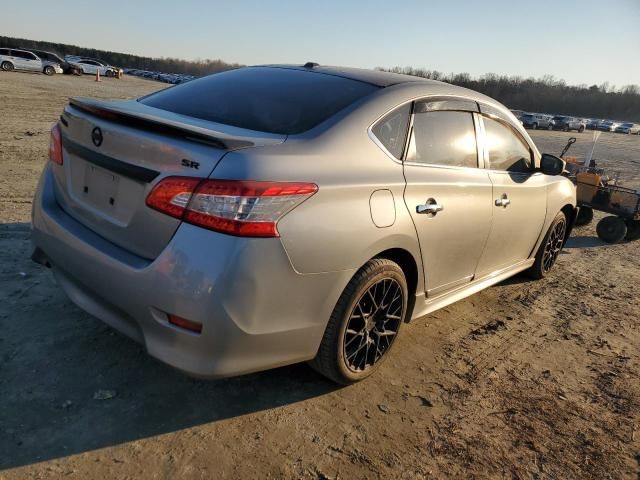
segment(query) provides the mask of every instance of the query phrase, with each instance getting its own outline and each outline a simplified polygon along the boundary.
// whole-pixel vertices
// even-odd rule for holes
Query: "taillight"
[[[60,124],[57,121],[52,128],[50,133],[49,154],[49,160],[59,165],[63,164],[62,144]]]
[[[314,183],[219,180],[202,180],[190,177],[168,177],[158,183],[150,193],[146,201],[148,206],[189,223],[213,230],[237,236],[260,237],[278,237],[277,221],[291,210],[316,192],[318,188]]]
[[[201,181],[201,179],[189,177],[168,177],[157,184],[147,197],[146,202],[148,206],[173,217],[178,218],[182,218],[192,194],[196,187]]]

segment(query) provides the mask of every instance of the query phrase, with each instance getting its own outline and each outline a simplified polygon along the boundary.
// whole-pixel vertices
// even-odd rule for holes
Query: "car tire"
[[[625,223],[627,228],[627,232],[625,236],[625,240],[631,241],[640,239],[640,220],[626,220]]]
[[[1,69],[4,71],[13,71],[14,69],[14,65],[10,62],[6,61],[1,64]]]
[[[44,74],[50,76],[54,75],[55,73],[55,69],[51,66],[46,66],[43,71]]]
[[[617,243],[623,240],[627,234],[627,226],[622,218],[615,216],[606,216],[597,223],[596,232],[599,238],[608,243],[612,244]]]
[[[566,132],[570,131],[569,130],[569,127],[566,125],[563,126],[563,131]]]
[[[532,125],[532,129],[536,130],[538,128],[538,124],[537,123],[533,123]]]
[[[552,129],[553,131],[553,125],[551,124],[549,124],[547,128],[547,130],[551,131]]]
[[[559,212],[554,219],[536,253],[534,263],[526,272],[529,276],[535,279],[542,279],[547,275],[555,263],[560,252],[564,246],[567,229],[567,218],[563,212]]]
[[[107,77],[114,77],[114,72],[110,70],[106,70],[105,75]]]
[[[575,227],[579,227],[587,225],[591,223],[593,219],[593,209],[590,207],[580,207],[574,223]]]
[[[360,381],[374,373],[388,356],[394,345],[406,316],[408,300],[408,288],[403,271],[396,263],[387,259],[377,258],[369,261],[357,272],[347,285],[334,308],[315,358],[309,362],[313,369],[337,383],[345,385]]]
[[[579,134],[580,133],[584,132],[585,129],[584,126],[580,126],[578,130]]]

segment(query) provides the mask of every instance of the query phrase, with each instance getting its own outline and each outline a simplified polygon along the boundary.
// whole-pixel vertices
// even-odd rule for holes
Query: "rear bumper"
[[[59,284],[73,302],[86,311],[130,337],[144,344],[149,354],[174,367],[195,376],[218,377],[247,373],[311,359],[316,353],[330,315],[344,287],[354,272],[346,271],[300,275],[293,269],[279,239],[255,239],[231,237],[185,224],[181,225],[172,240],[155,260],[149,261],[131,254],[100,237],[65,213],[55,200],[50,169],[46,167],[37,190],[33,209],[32,238],[35,248],[34,257],[40,263],[49,264]],[[200,335],[169,325],[167,319],[168,312],[204,325]]]

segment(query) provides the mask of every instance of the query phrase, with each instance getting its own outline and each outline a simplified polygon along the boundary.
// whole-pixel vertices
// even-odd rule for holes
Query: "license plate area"
[[[113,173],[91,164],[87,163],[85,167],[84,178],[81,194],[84,201],[102,210],[110,211],[116,208],[119,182],[119,177]]]

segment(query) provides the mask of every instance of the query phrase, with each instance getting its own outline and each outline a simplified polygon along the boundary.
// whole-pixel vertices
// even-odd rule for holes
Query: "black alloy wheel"
[[[542,257],[542,266],[544,273],[549,272],[553,266],[559,254],[563,247],[566,233],[566,221],[563,216],[561,221],[556,222],[553,226],[546,240]]]
[[[344,359],[349,369],[355,372],[361,372],[370,368],[381,359],[396,338],[402,319],[404,308],[402,287],[397,281],[391,278],[384,278],[368,288],[360,298],[350,315],[343,339]]]

